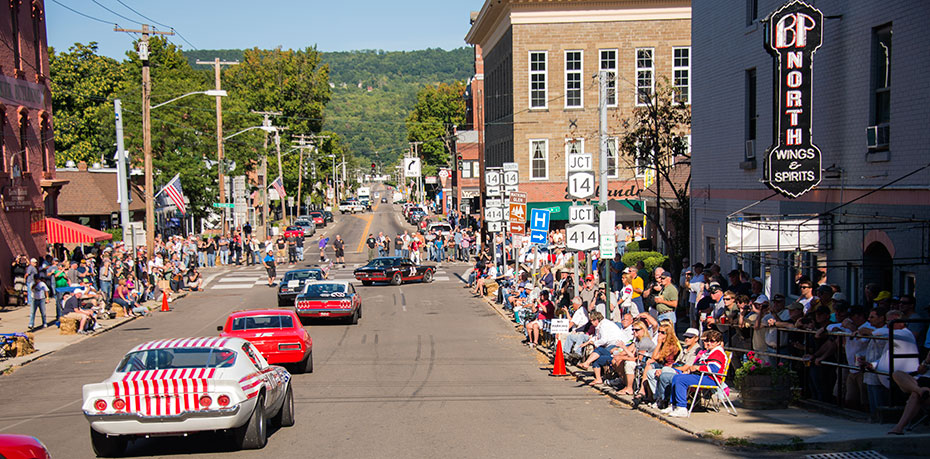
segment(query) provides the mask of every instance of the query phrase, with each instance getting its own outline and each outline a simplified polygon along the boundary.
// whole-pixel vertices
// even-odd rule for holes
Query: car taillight
[[[113,408],[116,410],[121,410],[125,409],[126,404],[124,403],[126,402],[121,399],[118,398],[113,401]]]
[[[208,408],[212,404],[212,400],[210,396],[206,395],[202,395],[199,399],[199,404],[200,404],[202,408]]]
[[[105,411],[107,407],[107,403],[105,400],[99,399],[95,401],[94,406],[98,411]]]
[[[230,397],[226,395],[221,395],[217,398],[217,402],[220,407],[225,407],[229,405],[230,401]]]
[[[282,343],[278,345],[278,349],[282,351],[289,350],[300,350],[301,346],[299,343]]]

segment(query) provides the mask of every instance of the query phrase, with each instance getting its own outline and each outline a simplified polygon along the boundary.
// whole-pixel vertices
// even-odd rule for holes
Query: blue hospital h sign
[[[550,215],[550,211],[543,209],[532,209],[531,212],[530,225],[531,233],[530,241],[533,243],[545,243],[547,240],[547,234],[549,229]]]

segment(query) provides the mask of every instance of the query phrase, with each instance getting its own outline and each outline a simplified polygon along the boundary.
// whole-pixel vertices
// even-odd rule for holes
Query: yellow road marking
[[[360,217],[356,216],[356,218],[360,218],[366,220],[366,225],[364,229],[356,252],[361,253],[365,244],[369,230],[373,220],[374,214],[372,213],[364,217]]]

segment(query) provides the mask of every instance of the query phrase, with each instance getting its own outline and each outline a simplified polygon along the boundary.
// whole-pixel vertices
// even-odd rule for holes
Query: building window
[[[530,108],[547,108],[547,52],[543,51],[530,52]]]
[[[757,73],[755,68],[752,69],[746,70],[745,75],[745,83],[746,91],[745,98],[746,102],[745,107],[745,136],[746,144],[744,154],[744,160],[755,159],[755,145],[757,137],[757,124],[758,120],[757,99]]]
[[[538,180],[544,180],[548,178],[548,141],[544,139],[539,140],[530,140],[531,164],[531,179]]]
[[[758,18],[758,0],[746,0],[746,25],[749,26],[753,24]]]
[[[875,149],[887,149],[890,142],[890,116],[891,84],[892,40],[892,29],[890,24],[873,29],[872,70],[872,112],[870,117],[869,140],[869,147]]]
[[[653,59],[654,49],[650,48],[635,49],[636,55],[636,83],[637,87],[636,100],[636,105],[644,105],[648,104],[654,91],[654,61]]]
[[[44,29],[41,24],[42,20],[42,5],[38,2],[34,2],[32,5],[33,33],[33,42],[35,65],[35,71],[37,76],[43,75],[42,70],[42,56],[41,51],[43,48],[42,46],[41,33]]]
[[[27,113],[21,113],[20,128],[19,134],[20,146],[19,154],[21,171],[24,172],[29,172],[28,151],[28,135],[30,127]]]
[[[690,47],[682,47],[680,48],[673,48],[673,83],[676,91],[675,96],[675,102],[690,104]]]
[[[6,172],[6,162],[7,154],[5,130],[6,124],[6,117],[3,110],[0,110],[0,172]]]
[[[472,175],[475,179],[480,177],[480,165],[479,161],[473,161],[472,164]]]
[[[705,263],[717,263],[717,243],[715,237],[706,237],[705,245],[706,249],[705,256]]]
[[[582,51],[565,51],[565,107],[568,108],[579,108],[583,106],[582,75]]]
[[[616,49],[608,49],[606,50],[600,50],[600,59],[599,70],[606,71],[607,75],[606,104],[609,107],[613,107],[617,106],[616,89],[617,51]]]
[[[618,138],[612,137],[607,139],[607,165],[608,177],[615,178],[619,177],[618,156]]]
[[[12,37],[12,47],[14,62],[14,69],[19,70],[21,69],[20,41],[19,18],[20,0],[10,0],[11,27]]]
[[[49,135],[50,129],[48,118],[44,118],[41,123],[39,151],[41,155],[42,165],[42,172],[49,172],[49,163],[48,158],[49,150],[48,144],[50,141]]]
[[[472,178],[471,171],[472,173],[471,162],[472,161],[463,161],[462,166],[461,173],[461,177],[464,178]]]

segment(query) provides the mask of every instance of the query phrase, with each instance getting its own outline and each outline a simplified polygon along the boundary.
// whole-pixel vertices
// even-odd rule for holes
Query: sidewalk
[[[59,335],[59,328],[54,325],[55,320],[55,308],[53,300],[51,305],[46,305],[46,311],[49,324],[45,328],[33,331],[35,352],[27,355],[13,358],[5,358],[0,361],[0,375],[50,354],[58,350],[80,341],[100,334],[134,320],[139,319],[134,317],[125,317],[98,321],[100,327],[90,334]],[[19,333],[26,332],[29,319],[30,311],[28,307],[7,307],[0,314],[0,333]],[[161,300],[143,303],[151,313],[157,313],[161,306]],[[179,292],[172,295],[172,303],[183,297],[187,296],[188,292]],[[36,324],[41,323],[41,317],[36,317]]]
[[[730,397],[736,406],[738,416],[728,415],[724,409],[719,412],[694,410],[689,418],[675,418],[664,415],[644,404],[636,408],[641,412],[697,437],[726,446],[785,451],[849,451],[872,450],[893,454],[926,455],[926,445],[930,445],[930,429],[925,424],[904,436],[887,435],[893,424],[873,424],[793,406],[783,410],[749,410],[742,408],[737,391],[733,390]],[[618,394],[616,390],[603,386],[590,386],[622,404],[632,408],[632,397]],[[583,384],[590,385],[594,378],[592,373],[574,366],[568,366],[569,378],[573,378]],[[488,304],[504,319],[512,323],[511,316],[491,299],[485,298]],[[553,351],[540,346],[536,348],[548,361],[552,361]]]

